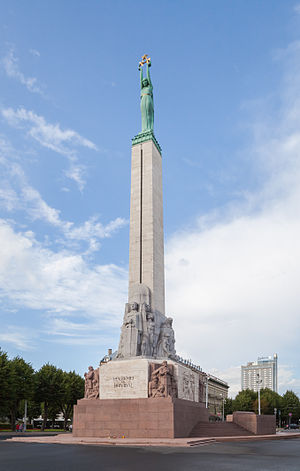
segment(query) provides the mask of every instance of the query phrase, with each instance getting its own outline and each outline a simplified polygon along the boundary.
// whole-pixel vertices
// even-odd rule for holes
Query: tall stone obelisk
[[[175,354],[172,319],[165,316],[164,252],[163,213],[162,168],[161,149],[155,137],[153,129],[154,118],[153,89],[149,69],[151,65],[150,59],[145,55],[139,65],[140,70],[142,130],[132,141],[131,188],[130,228],[129,267],[129,292],[125,312],[118,353],[118,357],[146,356],[151,357],[168,357]],[[147,66],[147,77],[143,76],[143,64]]]
[[[144,284],[150,288],[151,294],[151,308],[163,314],[165,313],[164,259],[163,209],[162,190],[162,159],[159,146],[154,138],[154,134],[149,132],[146,137],[147,141],[133,142],[132,151],[131,184],[130,233],[129,260],[129,303],[134,302],[136,287],[140,284]]]

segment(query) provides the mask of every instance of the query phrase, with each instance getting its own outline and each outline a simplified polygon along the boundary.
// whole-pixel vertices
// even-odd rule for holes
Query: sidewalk
[[[281,432],[274,435],[266,435],[226,437],[210,437],[192,438],[158,439],[134,438],[104,438],[74,437],[70,434],[58,434],[54,436],[15,436],[7,439],[7,441],[29,443],[63,444],[94,445],[107,445],[141,447],[150,446],[156,447],[160,446],[169,447],[182,447],[199,446],[211,443],[221,442],[250,441],[284,439],[300,438],[300,433],[287,433]]]

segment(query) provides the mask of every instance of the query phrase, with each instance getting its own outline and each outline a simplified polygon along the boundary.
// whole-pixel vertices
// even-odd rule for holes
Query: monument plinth
[[[172,318],[165,315],[164,248],[163,215],[162,166],[161,149],[155,137],[153,129],[154,120],[153,87],[150,75],[151,60],[146,54],[139,64],[141,92],[140,96],[142,123],[142,131],[132,139],[130,228],[129,261],[129,278],[128,301],[125,306],[125,310],[117,355],[113,360],[103,364],[95,371],[91,366],[86,374],[86,388],[85,399],[79,401],[74,410],[73,432],[75,436],[92,436],[103,437],[108,436],[147,437],[182,437],[188,434],[199,420],[208,421],[208,412],[200,401],[199,389],[200,375],[187,366],[180,364],[177,360],[175,348],[175,337],[172,325]],[[143,76],[143,64],[147,69],[146,77]]]

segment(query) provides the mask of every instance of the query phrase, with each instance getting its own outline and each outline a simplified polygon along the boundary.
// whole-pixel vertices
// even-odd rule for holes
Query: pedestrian
[[[19,431],[22,432],[23,432],[23,424],[22,422],[19,426]]]
[[[16,432],[19,432],[19,423],[17,423],[16,428]]]

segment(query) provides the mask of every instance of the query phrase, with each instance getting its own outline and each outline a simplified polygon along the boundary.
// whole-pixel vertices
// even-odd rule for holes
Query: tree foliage
[[[290,412],[292,415],[292,422],[296,421],[297,422],[299,420],[300,416],[300,401],[297,395],[292,391],[288,390],[282,397],[282,404],[281,413],[283,418],[287,421],[288,421]]]
[[[240,391],[236,397],[233,401],[233,411],[254,411],[254,403],[257,397],[257,393],[249,389],[245,389],[247,390]]]
[[[281,407],[282,401],[282,397],[277,393],[267,388],[263,388],[265,389],[261,389],[260,393],[261,399],[261,413],[269,415],[274,414],[274,410],[276,409],[280,409]],[[258,412],[258,399],[256,399],[255,404],[255,411]]]
[[[63,388],[64,392],[60,402],[60,410],[62,411],[64,418],[64,429],[67,430],[68,419],[72,417],[73,412],[73,408],[79,398],[82,398],[84,395],[84,387],[85,383],[84,379],[73,371],[74,372],[63,372]]]
[[[2,413],[10,417],[11,426],[12,430],[15,430],[15,426],[16,420],[20,406],[22,400],[31,398],[33,393],[34,379],[34,370],[29,362],[28,364],[22,357],[15,357],[14,359],[10,360],[2,356],[2,377],[3,375],[2,381],[4,388],[4,400],[1,398],[2,405],[1,404]],[[2,398],[2,390],[1,392],[1,396]]]
[[[0,349],[0,415],[6,415],[7,411],[7,404],[10,397],[11,388],[10,379],[10,369],[9,360],[7,354]]]
[[[36,374],[35,383],[35,401],[39,402],[43,404],[43,411],[42,415],[43,417],[42,430],[44,430],[46,426],[49,414],[49,409],[57,406],[62,400],[64,392],[63,385],[63,371],[48,363],[42,367]]]
[[[0,417],[10,417],[11,427],[15,431],[16,420],[24,417],[25,401],[27,399],[27,416],[31,420],[42,415],[43,419],[42,430],[44,430],[48,419],[52,420],[53,426],[58,415],[62,412],[64,419],[64,428],[67,428],[68,420],[73,416],[73,407],[77,400],[84,396],[84,379],[73,371],[69,372],[65,372],[53,365],[45,364],[35,373],[31,365],[18,356],[10,360],[5,352],[0,349]]]
[[[228,414],[232,414],[233,412],[233,399],[231,398],[226,398],[224,402],[224,412],[225,418]]]

